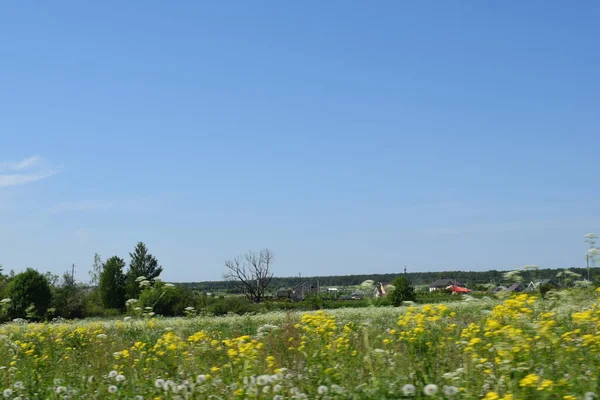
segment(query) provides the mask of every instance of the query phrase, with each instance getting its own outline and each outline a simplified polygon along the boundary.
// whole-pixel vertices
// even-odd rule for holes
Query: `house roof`
[[[515,283],[514,283],[507,288],[508,291],[513,291],[520,290],[518,289],[524,287],[524,286],[521,282],[517,282]]]
[[[468,293],[473,291],[465,287],[461,287],[453,285],[450,288],[452,292],[461,293]]]
[[[449,286],[457,286],[462,287],[466,286],[462,283],[454,279],[439,279],[431,284],[430,287],[435,288],[445,288]]]

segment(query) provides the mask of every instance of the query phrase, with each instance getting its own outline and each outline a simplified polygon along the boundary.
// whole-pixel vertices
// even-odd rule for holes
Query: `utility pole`
[[[407,272],[407,270],[406,266],[405,264],[404,271],[405,276]]]
[[[72,279],[73,284],[74,282],[74,274],[75,266],[76,265],[72,264],[72,277],[71,275]]]

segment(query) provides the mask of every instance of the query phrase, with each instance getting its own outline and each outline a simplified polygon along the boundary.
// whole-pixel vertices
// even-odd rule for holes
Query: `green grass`
[[[502,299],[491,298],[409,307],[374,307],[334,309],[323,312],[293,312],[279,311],[240,316],[111,320],[90,320],[51,324],[7,324],[0,327],[0,385],[6,398],[73,398],[166,399],[249,398],[272,399],[296,398],[393,399],[406,397],[415,388],[414,398],[515,399],[538,399],[583,398],[587,392],[599,393],[597,373],[600,366],[600,305],[596,291],[563,291],[543,299],[525,297]]]

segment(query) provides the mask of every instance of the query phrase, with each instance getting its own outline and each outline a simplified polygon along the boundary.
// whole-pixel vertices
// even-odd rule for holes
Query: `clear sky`
[[[165,268],[164,279],[175,281],[221,279],[224,260],[250,249],[270,248],[276,252],[275,275],[321,275],[400,271],[406,264],[409,271],[509,269],[531,264],[554,268],[584,265],[584,233],[600,231],[600,74],[600,1],[342,1],[106,1],[4,2],[0,7],[0,262],[6,270],[31,267],[60,274],[75,262],[79,279],[86,279],[95,254],[125,256],[142,240]]]

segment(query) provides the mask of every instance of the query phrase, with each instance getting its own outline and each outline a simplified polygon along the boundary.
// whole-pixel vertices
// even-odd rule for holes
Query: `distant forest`
[[[271,290],[276,290],[284,288],[292,288],[302,282],[317,282],[322,287],[335,287],[359,285],[366,280],[372,280],[376,282],[391,282],[396,276],[403,275],[402,271],[397,273],[327,276],[301,277],[273,277],[270,286]],[[433,272],[413,272],[405,274],[414,286],[429,285],[437,279],[451,278],[462,282],[468,286],[487,284],[510,284],[504,278],[504,274],[509,271],[488,270],[490,271],[455,271]],[[235,291],[235,282],[223,280],[223,281],[185,282],[177,284],[193,289],[208,292],[230,292]],[[565,269],[540,269],[520,271],[524,281],[544,279],[552,279],[559,283],[561,278],[557,278],[557,274]],[[600,268],[590,268],[591,281],[600,280]],[[582,279],[587,278],[587,268],[569,268],[570,271],[580,274]]]

